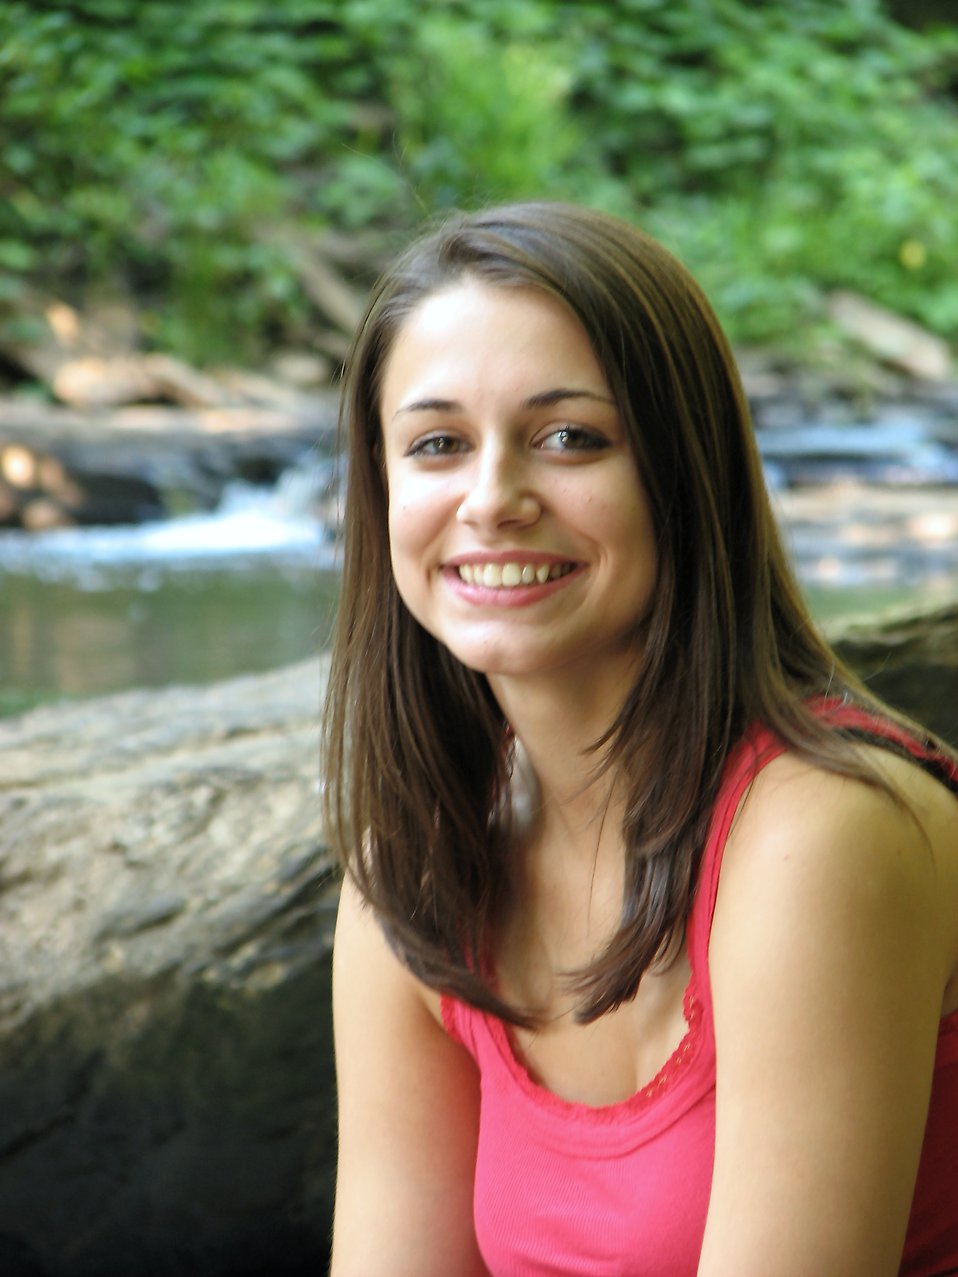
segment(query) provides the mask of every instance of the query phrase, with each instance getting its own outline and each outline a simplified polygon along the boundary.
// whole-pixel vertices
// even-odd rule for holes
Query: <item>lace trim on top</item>
[[[656,1104],[689,1080],[697,1080],[691,1066],[702,1055],[702,1046],[710,1039],[703,1032],[703,1006],[695,991],[696,975],[694,967],[683,996],[683,1013],[687,1026],[683,1037],[653,1077],[636,1092],[622,1100],[600,1105],[565,1099],[537,1081],[523,1061],[514,1044],[508,1027],[496,1017],[476,1011],[478,1023],[491,1040],[503,1064],[520,1091],[541,1111],[569,1120],[600,1125],[617,1123],[646,1114]],[[693,1088],[694,1094],[707,1091],[712,1083],[712,1070],[699,1070],[700,1085]],[[458,1012],[451,1004],[442,1008],[448,1027]]]
[[[444,993],[441,1001],[442,1017],[448,1031],[455,1039],[462,1041],[458,1020],[462,1013],[474,1015],[496,1047],[505,1067],[521,1091],[541,1110],[582,1123],[609,1124],[645,1114],[689,1080],[689,1102],[714,1084],[714,1062],[707,1057],[696,1075],[691,1067],[701,1054],[714,1057],[714,1039],[705,1027],[712,1017],[708,970],[698,971],[699,928],[705,929],[703,943],[706,952],[719,870],[730,825],[742,793],[763,767],[786,748],[765,729],[755,726],[732,749],[716,802],[714,826],[710,829],[700,869],[699,887],[688,922],[687,947],[691,973],[683,998],[683,1012],[687,1028],[680,1042],[651,1080],[628,1098],[602,1106],[564,1099],[534,1078],[516,1049],[507,1026],[495,1017],[466,1008]],[[958,1059],[958,1010],[940,1020],[936,1066]],[[861,731],[862,721],[873,724],[871,716],[826,701],[821,710],[838,720],[838,725]],[[934,756],[940,770],[949,773],[950,788],[958,790],[958,770],[949,762]],[[927,764],[928,758],[920,743],[912,742],[911,760]],[[885,731],[871,732],[877,743],[886,743],[896,732],[884,723]],[[901,733],[902,744],[910,738]]]

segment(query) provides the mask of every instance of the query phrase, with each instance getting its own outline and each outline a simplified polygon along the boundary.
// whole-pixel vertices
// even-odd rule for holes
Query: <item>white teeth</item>
[[[462,564],[458,566],[458,574],[463,582],[491,588],[514,588],[521,585],[544,584],[568,574],[573,568],[573,564],[521,564],[517,562],[508,562],[504,564],[487,563],[483,564]]]

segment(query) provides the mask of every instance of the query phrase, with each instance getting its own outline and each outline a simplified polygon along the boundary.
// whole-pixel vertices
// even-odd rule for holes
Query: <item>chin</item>
[[[452,656],[468,669],[483,675],[527,675],[539,672],[548,664],[541,653],[518,652],[494,645],[485,645],[447,642],[439,636],[435,637],[449,651]]]
[[[447,646],[452,655],[466,667],[475,672],[492,678],[505,679],[530,679],[540,676],[546,676],[565,666],[576,665],[576,660],[565,653],[508,649],[459,644]]]

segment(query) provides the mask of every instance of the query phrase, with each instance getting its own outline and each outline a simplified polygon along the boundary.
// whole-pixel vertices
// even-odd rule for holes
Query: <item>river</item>
[[[93,695],[131,687],[208,682],[236,674],[273,669],[326,647],[338,592],[333,536],[315,515],[314,495],[326,480],[328,461],[289,471],[274,489],[232,484],[214,513],[131,527],[0,535],[0,713],[12,713],[46,700]],[[813,612],[819,619],[871,613],[895,605],[958,598],[958,482],[916,482],[912,474],[905,485],[832,474],[828,482],[783,488],[772,496]]]
[[[93,695],[132,687],[209,682],[233,675],[273,669],[326,647],[339,591],[333,540],[312,512],[313,495],[326,479],[323,461],[289,471],[273,489],[231,484],[216,512],[138,526],[75,529],[38,534],[9,532],[0,536],[0,715],[53,699]]]

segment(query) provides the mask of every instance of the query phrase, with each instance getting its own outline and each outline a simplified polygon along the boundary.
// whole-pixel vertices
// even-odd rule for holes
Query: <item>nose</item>
[[[477,451],[474,464],[466,474],[467,487],[459,507],[458,516],[460,521],[472,527],[497,529],[506,526],[528,526],[538,519],[541,510],[539,498],[532,488],[529,471],[522,457],[509,447],[499,442],[490,442]]]

